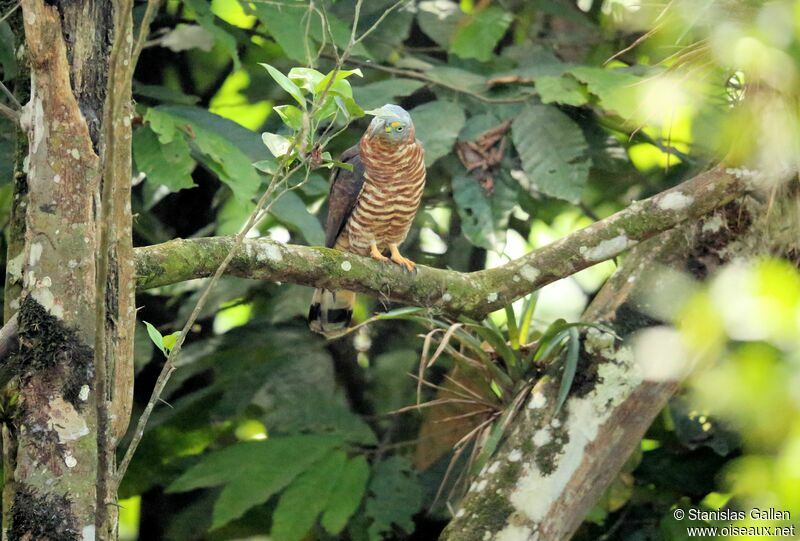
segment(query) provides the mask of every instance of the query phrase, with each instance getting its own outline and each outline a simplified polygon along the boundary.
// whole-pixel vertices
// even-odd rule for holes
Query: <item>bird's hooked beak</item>
[[[369,131],[369,138],[373,138],[381,132],[384,131],[385,125],[385,120],[376,117],[371,124]]]

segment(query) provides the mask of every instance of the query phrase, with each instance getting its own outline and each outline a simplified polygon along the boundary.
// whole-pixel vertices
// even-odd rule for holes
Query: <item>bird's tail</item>
[[[312,331],[326,335],[334,334],[349,327],[353,311],[356,296],[354,292],[346,290],[333,291],[324,289],[316,289],[312,298],[308,316],[309,327]]]

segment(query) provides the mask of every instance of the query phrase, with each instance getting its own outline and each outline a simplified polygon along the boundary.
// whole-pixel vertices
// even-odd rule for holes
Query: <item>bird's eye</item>
[[[396,129],[396,131],[401,132],[405,129],[404,128],[403,126],[398,126]]]

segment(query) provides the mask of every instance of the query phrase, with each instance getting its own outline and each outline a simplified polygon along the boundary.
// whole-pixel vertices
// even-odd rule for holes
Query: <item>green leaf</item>
[[[306,105],[306,101],[300,88],[285,75],[271,65],[264,63],[260,63],[261,66],[265,68],[276,83],[294,98],[301,107],[305,109]]]
[[[273,515],[271,538],[275,541],[301,541],[314,525],[318,516],[325,509],[335,485],[345,466],[348,457],[343,451],[338,450],[331,453],[295,479],[281,495]]]
[[[160,143],[157,134],[148,127],[142,127],[135,131],[133,137],[133,156],[137,169],[145,174],[148,182],[167,187],[171,193],[195,186],[191,175],[197,162],[191,157],[191,150],[184,137],[179,134],[175,134],[169,143]]]
[[[299,475],[332,450],[341,445],[342,440],[335,437],[312,435],[273,437],[266,441],[238,443],[207,455],[169,486],[168,492],[184,492],[198,488],[225,485],[214,507],[212,528],[217,528],[243,515],[249,508],[262,503],[288,485]]]
[[[290,229],[301,233],[309,245],[319,246],[324,245],[324,232],[316,216],[312,215],[308,210],[300,197],[293,191],[288,191],[273,203],[270,212],[273,216]]]
[[[410,95],[420,88],[424,86],[424,82],[412,79],[397,78],[395,79],[389,79],[362,86],[353,87],[353,91],[356,102],[365,109],[371,109],[380,107],[385,104],[394,102],[398,98],[406,97]]]
[[[339,70],[336,74],[335,78],[331,84],[330,82],[333,77],[333,71],[329,72],[325,77],[316,84],[314,88],[314,95],[321,93],[330,83],[329,93],[334,93],[346,97],[353,98],[352,89],[349,83],[345,80],[352,75],[356,75],[359,77],[364,77],[360,69],[353,70]]]
[[[6,81],[13,81],[17,75],[17,64],[15,50],[15,38],[10,26],[6,20],[0,23],[0,65],[3,71],[3,79]]]
[[[177,331],[163,337],[163,345],[166,351],[168,352],[172,350],[176,344],[181,332]]]
[[[151,324],[148,322],[144,321],[149,336],[151,340],[162,352],[167,357],[168,353],[164,345],[163,337],[159,331]]]
[[[196,157],[217,175],[221,181],[230,187],[237,199],[246,201],[254,197],[261,182],[259,176],[251,164],[252,160],[244,151],[253,153],[252,144],[260,139],[254,133],[228,120],[196,107],[170,106],[160,106],[146,110],[145,119],[159,136],[160,143],[169,143],[186,133],[190,144],[195,150]],[[260,156],[264,156],[263,145],[259,144]]]
[[[506,32],[513,19],[512,15],[500,7],[490,6],[475,13],[468,18],[466,24],[461,24],[456,31],[449,48],[450,52],[464,58],[474,58],[480,61],[487,61],[491,59],[494,48]]]
[[[303,67],[293,67],[287,74],[288,78],[303,90],[313,95],[315,87],[326,76],[315,69]]]
[[[538,192],[575,203],[579,201],[588,178],[591,161],[587,156],[588,145],[580,128],[570,118],[553,106],[539,105],[528,105],[514,121],[512,125],[512,137],[516,148],[520,156],[527,179],[521,182],[524,188],[532,192]]]
[[[575,377],[580,349],[580,336],[575,326],[568,329],[569,338],[564,370],[560,384],[554,415],[558,413],[566,400]]]
[[[400,456],[393,456],[381,462],[374,466],[373,477],[369,485],[370,496],[367,500],[365,506],[365,514],[372,519],[372,523],[369,527],[369,538],[373,541],[379,541],[385,533],[391,532],[393,525],[407,533],[414,531],[414,523],[412,518],[419,510],[422,504],[422,492],[419,484],[408,460]]]
[[[410,113],[414,123],[417,138],[421,141],[425,150],[425,164],[430,167],[437,159],[450,153],[460,131],[466,121],[466,117],[462,107],[450,101],[439,100],[430,102],[413,109]]]
[[[370,472],[368,464],[363,456],[356,456],[347,463],[336,482],[330,496],[321,521],[322,526],[332,535],[338,535],[346,526],[350,518],[358,508],[366,491],[366,487]]]
[[[536,89],[542,102],[546,104],[551,103],[558,103],[571,106],[580,106],[584,105],[588,102],[587,97],[580,83],[572,77],[564,76],[542,76],[536,80]]]
[[[262,134],[262,139],[272,155],[276,158],[280,158],[288,153],[292,145],[291,141],[285,137],[280,135],[267,132]]]
[[[303,5],[288,5],[282,6],[260,2],[251,5],[256,15],[289,58],[303,64],[309,63],[316,51],[312,40],[308,39],[304,31],[308,16],[318,20],[318,16]]]
[[[234,63],[234,70],[240,69],[241,65],[237,49],[236,38],[217,24],[218,19],[211,10],[210,2],[203,0],[185,0],[186,4],[195,12],[196,19],[201,26],[214,37],[215,42],[230,56]]]
[[[599,100],[602,108],[625,119],[632,119],[636,117],[638,105],[637,96],[638,90],[643,79],[619,70],[585,66],[581,66],[568,71],[580,81],[586,84],[590,93],[596,96]]]
[[[272,107],[278,114],[286,125],[294,131],[298,131],[302,128],[303,120],[303,111],[292,105],[283,105]]]
[[[457,31],[459,23],[462,18],[462,14],[457,4],[452,2],[444,2],[437,0],[426,0],[419,2],[418,9],[417,21],[422,31],[437,44],[442,47],[447,48],[453,36]]]
[[[517,203],[517,191],[501,175],[496,177],[494,188],[491,194],[487,194],[477,179],[467,174],[453,176],[452,183],[453,196],[462,224],[462,230],[467,239],[474,245],[492,250],[499,250],[505,240],[509,215]]]

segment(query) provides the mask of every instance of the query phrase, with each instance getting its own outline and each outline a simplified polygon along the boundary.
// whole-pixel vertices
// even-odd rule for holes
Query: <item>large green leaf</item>
[[[517,202],[517,192],[502,175],[496,175],[495,182],[491,193],[487,193],[477,179],[467,174],[461,174],[453,177],[452,181],[453,197],[461,220],[462,230],[467,239],[474,245],[488,249],[498,250],[504,244],[509,216]]]
[[[323,28],[319,11],[309,9],[308,3],[298,2],[281,2],[257,2],[253,4],[256,15],[290,59],[305,65],[313,63],[322,42],[330,43],[331,39]],[[341,49],[347,46],[352,28],[346,23],[328,12],[327,16],[334,44]],[[368,57],[370,56],[363,44],[359,44],[352,48],[352,55]]]
[[[637,95],[642,79],[638,77],[619,70],[585,66],[572,68],[569,72],[586,85],[590,93],[598,97],[601,107],[607,111],[616,114],[625,119],[632,119],[636,117],[638,106]]]
[[[453,2],[443,2],[439,0],[425,0],[418,3],[418,10],[417,21],[423,32],[441,47],[447,48],[453,36],[456,32],[463,15],[457,4]]]
[[[223,28],[224,23],[220,20],[212,13],[210,3],[205,0],[183,0],[195,13],[196,18],[201,27],[211,34],[214,38],[214,41],[230,56],[234,63],[234,69],[238,70],[241,66],[238,54],[237,47],[236,38]]]
[[[304,435],[302,436],[274,437],[264,442],[242,442],[207,455],[197,464],[188,470],[168,488],[168,492],[184,492],[198,488],[225,485],[214,507],[213,527],[217,528],[241,516],[248,509],[265,501],[288,485],[301,473],[305,471],[334,448],[341,445],[341,439],[327,436]]]
[[[236,139],[228,137],[243,129],[246,133],[253,133],[233,123],[199,108],[174,106],[176,107],[158,107],[149,109],[145,116],[152,130],[158,134],[161,143],[168,143],[185,134],[190,142],[199,151],[198,159],[218,175],[221,181],[230,187],[236,198],[246,202],[255,196],[261,183],[260,177],[252,165],[252,160],[239,146]],[[182,114],[187,110],[192,110],[192,115]],[[203,117],[203,122],[196,121],[197,117]],[[262,149],[262,157],[266,154]]]
[[[15,37],[7,20],[0,23],[0,67],[2,67],[2,76],[0,80],[11,81],[17,76],[17,64],[15,52]]]
[[[462,107],[450,101],[439,100],[430,102],[415,108],[410,112],[416,131],[416,136],[423,144],[425,151],[425,163],[429,166],[439,158],[450,152],[466,120],[466,116]]]
[[[546,104],[551,103],[559,103],[572,106],[580,106],[586,104],[588,100],[585,92],[580,83],[572,77],[564,76],[543,76],[536,79],[536,89],[542,102]]]
[[[350,518],[357,510],[365,493],[370,471],[364,456],[356,456],[349,461],[341,472],[330,495],[326,508],[321,520],[321,524],[330,534],[335,535],[339,534],[347,524]]]
[[[500,7],[494,6],[489,7],[475,11],[469,18],[465,24],[461,24],[456,31],[449,48],[451,52],[463,58],[473,58],[483,61],[487,61],[492,57],[492,53],[499,40],[503,37],[513,19],[512,15]]]
[[[314,525],[318,516],[322,513],[329,501],[332,492],[345,467],[347,460],[345,452],[337,450],[315,464],[309,469],[298,477],[281,495],[274,513],[271,536],[274,541],[300,541]]]
[[[172,192],[195,186],[191,176],[196,164],[195,160],[191,156],[190,148],[183,136],[178,133],[169,143],[160,143],[156,134],[148,126],[135,130],[133,138],[133,155],[137,169],[145,174],[148,182],[165,186]]]
[[[578,202],[587,181],[591,162],[587,155],[588,145],[580,128],[570,118],[555,107],[544,105],[530,105],[525,108],[512,124],[512,137],[516,148],[520,156],[527,179],[522,181],[523,187],[532,192],[538,192],[572,202]]]
[[[408,460],[399,456],[393,456],[375,465],[372,479],[369,486],[370,497],[366,500],[365,513],[373,521],[369,528],[369,540],[374,541],[380,541],[385,533],[391,532],[393,525],[405,532],[409,533],[414,530],[414,523],[412,518],[420,509],[422,502],[421,488]]]
[[[389,79],[362,86],[353,87],[353,93],[358,104],[365,109],[370,109],[377,108],[385,104],[394,102],[395,98],[406,97],[425,85],[422,81],[412,79],[400,78]]]

